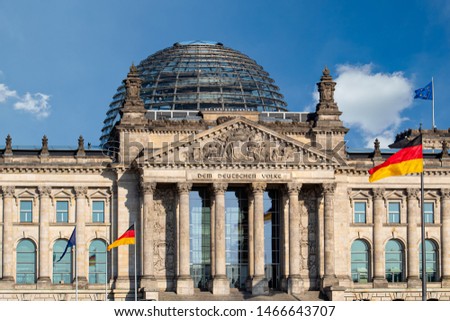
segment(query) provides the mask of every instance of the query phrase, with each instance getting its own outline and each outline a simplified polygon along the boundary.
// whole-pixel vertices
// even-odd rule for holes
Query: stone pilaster
[[[50,286],[51,282],[49,267],[51,263],[50,264],[49,249],[49,226],[50,216],[52,213],[50,205],[50,201],[51,187],[47,186],[39,186],[38,189],[40,198],[39,221],[39,274],[38,272],[39,277],[37,281],[39,288],[47,288]]]
[[[264,265],[265,265],[264,258],[265,258],[264,251],[264,209],[263,194],[266,187],[266,183],[257,182],[252,184],[252,188],[254,201],[254,240],[254,275],[252,281],[252,294],[259,295],[268,294],[269,291],[268,286],[268,281],[265,276]]]
[[[289,294],[300,294],[304,291],[303,284],[300,274],[301,265],[300,246],[300,222],[299,201],[298,199],[302,184],[298,183],[287,183],[287,189],[289,200],[289,275],[287,285]]]
[[[215,200],[215,268],[215,272],[212,289],[212,293],[216,295],[227,295],[230,293],[229,282],[226,275],[226,262],[225,253],[226,249],[225,240],[225,196],[224,194],[227,188],[227,183],[214,183],[213,188]]]
[[[324,276],[322,282],[322,288],[325,288],[338,285],[338,280],[335,274],[335,261],[334,226],[334,203],[333,201],[336,184],[334,183],[327,183],[323,185],[324,207]]]
[[[13,269],[14,265],[13,262],[14,260],[13,255],[14,251],[13,234],[13,208],[15,192],[15,186],[2,186],[3,198],[3,203],[4,207],[3,211],[4,215],[3,222],[3,254],[2,252],[3,260],[3,275],[0,284],[0,289],[11,289],[14,279]]]
[[[441,239],[442,267],[442,287],[450,287],[450,189],[441,189]]]
[[[143,205],[143,225],[142,238],[143,258],[142,275],[140,283],[141,287],[145,293],[158,291],[158,287],[154,272],[154,251],[153,236],[154,234],[153,227],[155,223],[155,212],[153,208],[154,193],[156,189],[156,182],[141,182],[141,189]]]
[[[83,186],[75,186],[76,204],[76,230],[77,228],[76,237],[76,244],[77,258],[76,262],[78,271],[78,283],[79,287],[83,287],[87,286],[87,278],[86,276],[88,272],[87,270],[86,263],[88,259],[86,252],[86,233],[85,231],[87,207],[87,196],[88,188]]]
[[[385,217],[384,204],[384,189],[380,188],[374,188],[373,191],[373,217],[374,215],[373,223],[374,221],[373,230],[373,244],[374,254],[373,258],[374,264],[374,268],[373,287],[378,288],[387,287],[387,282],[385,276],[385,261],[383,240],[382,233],[383,225],[383,221]]]
[[[421,286],[421,281],[419,277],[419,254],[417,244],[419,244],[420,238],[418,225],[420,221],[419,193],[419,189],[411,188],[407,188],[407,216],[408,220],[407,235],[407,241],[408,265],[407,267],[408,271],[407,275],[408,275],[407,283],[409,288],[415,288]]]
[[[189,218],[190,214],[189,197],[189,193],[192,187],[191,183],[184,182],[176,184],[178,192],[180,209],[179,212],[179,274],[177,278],[176,293],[182,295],[192,295],[194,292],[193,281],[190,275],[190,223]]]

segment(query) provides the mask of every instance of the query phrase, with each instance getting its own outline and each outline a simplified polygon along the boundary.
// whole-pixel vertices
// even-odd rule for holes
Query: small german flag
[[[135,232],[134,225],[135,224],[131,225],[127,231],[121,235],[118,239],[108,246],[107,251],[111,250],[111,249],[122,245],[135,244]]]
[[[392,176],[400,176],[412,173],[419,173],[423,172],[423,161],[422,138],[421,134],[411,141],[405,140],[388,146],[392,148],[402,148],[390,157],[383,163],[369,170],[370,177],[369,178],[369,182],[374,182],[381,179]]]

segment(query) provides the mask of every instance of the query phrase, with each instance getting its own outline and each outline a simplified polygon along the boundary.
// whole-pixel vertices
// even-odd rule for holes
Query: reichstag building
[[[373,183],[368,182],[368,170],[386,160],[395,150],[381,150],[376,140],[373,149],[354,151],[346,148],[345,139],[348,129],[343,125],[338,103],[334,99],[335,82],[327,68],[317,74],[319,99],[314,112],[290,112],[279,89],[266,71],[251,58],[220,43],[184,42],[156,52],[129,70],[108,108],[100,138],[102,148],[86,147],[82,136],[74,149],[51,148],[45,135],[38,149],[15,148],[9,134],[0,150],[0,300],[117,300],[134,300],[135,288],[139,300],[158,300],[164,291],[189,296],[201,290],[217,296],[229,295],[233,291],[244,291],[250,295],[268,295],[276,291],[285,292],[300,299],[315,291],[330,300],[421,300],[421,204],[425,210],[426,232],[426,274],[429,300],[450,300],[450,163],[447,147],[450,130],[409,130],[399,134],[397,139],[423,134],[425,189],[424,204],[420,202],[420,175],[392,177]],[[107,252],[107,247],[135,223],[136,244],[120,246]],[[60,259],[76,226],[76,244]]]

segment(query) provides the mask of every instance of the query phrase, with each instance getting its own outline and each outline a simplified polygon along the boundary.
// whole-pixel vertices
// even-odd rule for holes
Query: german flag
[[[369,182],[374,182],[381,179],[392,176],[400,176],[412,173],[419,173],[423,172],[423,162],[422,139],[422,135],[420,135],[411,141],[405,140],[388,146],[392,148],[402,148],[390,157],[383,163],[369,170],[370,177],[369,178]]]
[[[130,226],[128,230],[124,233],[118,239],[108,246],[107,251],[111,250],[111,249],[122,245],[135,244],[135,231],[134,224]]]

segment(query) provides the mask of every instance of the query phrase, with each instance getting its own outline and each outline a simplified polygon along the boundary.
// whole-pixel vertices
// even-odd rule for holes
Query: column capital
[[[87,196],[88,188],[84,186],[77,186],[75,187],[74,188],[76,197],[79,198]]]
[[[142,181],[140,186],[143,193],[146,194],[153,194],[155,192],[157,183],[155,182],[144,182]]]
[[[285,185],[285,190],[289,195],[294,194],[298,194],[300,191],[302,187],[302,183],[292,182],[290,182]]]
[[[45,197],[49,197],[51,194],[51,190],[53,189],[49,186],[38,186],[38,191],[41,198]]]
[[[385,189],[383,188],[373,188],[372,190],[373,196],[375,200],[383,199],[385,191]]]
[[[251,184],[251,186],[252,192],[256,194],[257,193],[263,193],[265,190],[267,186],[267,184],[263,182],[255,182]]]
[[[14,197],[15,195],[15,186],[4,186],[0,188],[1,192],[3,193],[4,197]]]
[[[227,183],[217,182],[218,183],[213,183],[212,188],[214,194],[220,194],[225,192],[228,186],[228,184]]]
[[[406,191],[407,198],[408,200],[412,200],[416,199],[419,200],[420,198],[420,189],[416,188],[407,188]]]
[[[442,199],[445,200],[446,200],[450,199],[450,189],[444,188],[440,190],[440,194]]]
[[[336,186],[336,183],[326,183],[322,184],[322,187],[324,195],[331,194],[329,195],[334,194]]]
[[[189,193],[192,187],[192,183],[186,182],[180,182],[178,183],[177,184],[177,189],[180,194],[187,193]]]

